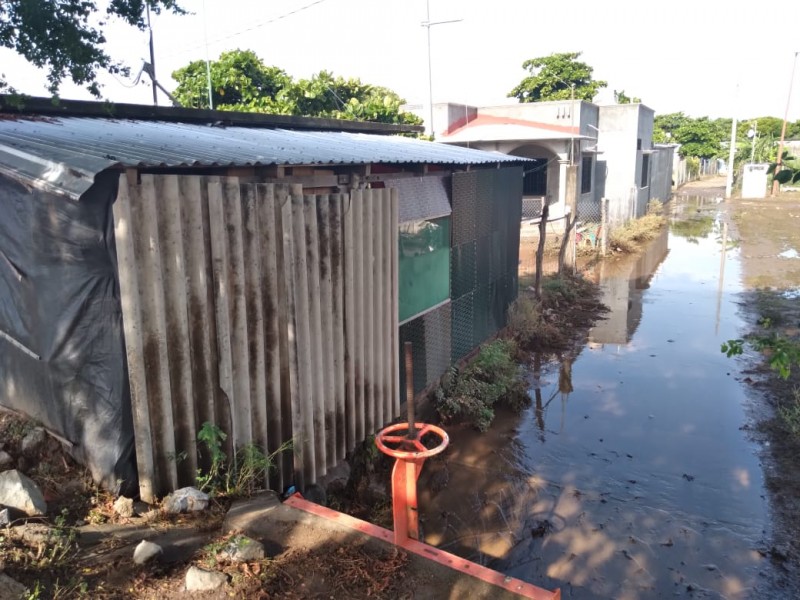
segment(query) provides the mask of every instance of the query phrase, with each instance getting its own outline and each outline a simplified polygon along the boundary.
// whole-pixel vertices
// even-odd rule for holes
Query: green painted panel
[[[425,311],[449,299],[450,289],[450,217],[428,221],[419,221],[400,224],[399,241],[399,318],[401,322]]]

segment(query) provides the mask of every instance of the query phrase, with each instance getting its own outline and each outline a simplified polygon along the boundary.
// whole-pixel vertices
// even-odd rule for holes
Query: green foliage
[[[800,182],[800,161],[795,157],[789,154],[788,151],[783,151],[781,159],[781,165],[779,170],[777,162],[771,164],[767,173],[772,175],[774,181],[778,181],[782,185],[792,183],[792,184]]]
[[[206,421],[196,435],[200,453],[206,452],[210,462],[209,470],[198,469],[196,476],[197,488],[212,495],[224,495],[234,497],[250,495],[259,489],[263,489],[266,482],[266,475],[275,466],[275,457],[292,447],[291,441],[284,444],[269,456],[260,448],[253,444],[246,445],[237,452],[233,460],[229,460],[222,446],[228,435],[217,426]]]
[[[800,343],[773,332],[766,334],[755,334],[748,336],[744,339],[735,339],[729,340],[721,345],[721,351],[730,357],[743,354],[745,345],[749,345],[756,350],[764,352],[768,359],[769,366],[784,380],[789,378],[793,366],[800,366]]]
[[[218,60],[210,62],[213,101],[215,109],[306,116],[403,124],[419,124],[423,121],[416,116],[399,110],[404,100],[389,89],[363,83],[357,78],[345,79],[323,70],[309,78],[296,81],[281,68],[266,65],[252,50],[235,50],[222,53]],[[206,63],[199,59],[174,72],[171,76],[179,83],[174,94],[180,105],[199,108],[208,108],[208,95]]]
[[[637,97],[630,97],[626,94],[624,90],[614,90],[614,98],[616,103],[620,104],[641,103],[641,99]]]
[[[436,393],[436,408],[443,421],[450,422],[467,421],[481,431],[486,431],[494,419],[494,406],[499,402],[519,411],[529,404],[530,400],[521,368],[515,360],[516,350],[514,341],[500,339],[483,346],[473,360],[462,370],[453,367]]]
[[[112,73],[124,73],[128,70],[105,51],[106,38],[103,31],[109,19],[115,19],[140,29],[145,29],[145,0],[109,0],[103,15],[95,0],[4,0],[0,5],[0,46],[8,48],[21,55],[34,66],[46,69],[50,93],[57,95],[62,81],[68,77],[78,85],[85,86],[94,96],[99,97],[100,91],[96,79],[98,71],[106,70]],[[185,14],[175,0],[147,0],[147,4],[154,13],[168,10],[178,14]],[[95,16],[101,14],[99,21],[95,26]]]
[[[587,64],[578,60],[581,52],[570,52],[568,53],[554,53],[547,56],[530,59],[525,61],[521,67],[530,73],[509,93],[507,97],[515,97],[521,102],[529,102],[570,99],[573,84],[575,99],[590,101],[595,97],[600,89],[607,87],[607,82],[592,79],[593,68]]]
[[[778,413],[785,427],[793,436],[800,437],[800,389],[796,388],[793,391],[793,398],[789,401],[788,406],[778,406]]]
[[[713,158],[724,155],[723,142],[729,139],[731,123],[730,119],[723,119],[711,120],[707,117],[695,118],[689,117],[681,112],[655,116],[654,124],[653,141],[657,143],[676,143],[681,144],[679,154],[684,157]]]
[[[213,104],[216,109],[261,112],[271,114],[287,114],[291,105],[287,97],[289,90],[293,83],[291,77],[279,68],[268,66],[252,51],[236,50],[222,53],[218,60],[210,62]],[[179,84],[173,94],[182,106],[198,108],[209,108],[206,63],[202,60],[197,60],[182,68],[175,71],[172,76]]]

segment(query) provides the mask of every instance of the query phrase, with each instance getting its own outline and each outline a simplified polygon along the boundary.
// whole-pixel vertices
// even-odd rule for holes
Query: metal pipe
[[[407,419],[408,426],[407,439],[412,440],[417,439],[417,434],[415,424],[414,395],[413,368],[413,361],[412,344],[409,340],[404,343],[405,361],[406,389]]]

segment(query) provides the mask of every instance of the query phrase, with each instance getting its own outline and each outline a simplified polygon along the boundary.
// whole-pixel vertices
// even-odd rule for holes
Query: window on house
[[[581,193],[584,194],[591,192],[592,188],[592,156],[585,156],[582,158],[581,177]]]
[[[414,317],[447,300],[450,294],[450,237],[451,221],[450,216],[438,219],[415,221],[401,224],[399,228],[399,263],[398,267],[399,299],[399,320],[402,322]]]
[[[641,150],[642,148],[642,140],[641,138],[637,138],[637,150]]]
[[[642,163],[641,178],[640,187],[644,188],[649,186],[649,161],[650,155],[645,153],[642,157]]]
[[[529,166],[526,165],[523,183],[523,196],[545,196],[547,192],[547,159],[539,158],[533,159],[533,163]]]

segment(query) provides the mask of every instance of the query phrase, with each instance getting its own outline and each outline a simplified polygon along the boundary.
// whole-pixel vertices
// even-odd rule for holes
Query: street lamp
[[[793,64],[785,112],[782,127],[778,151],[777,162],[773,177],[773,184],[771,194],[773,196],[778,193],[780,184],[778,180],[774,178],[781,169],[783,149],[789,109],[796,65],[799,52],[795,52],[794,55]]]
[[[420,24],[427,29],[427,45],[428,67],[428,72],[429,112],[431,137],[434,138],[433,113],[432,77],[431,42],[431,27],[438,25],[459,22],[464,19],[457,19],[432,22],[430,19],[430,0],[426,0],[426,20]]]

